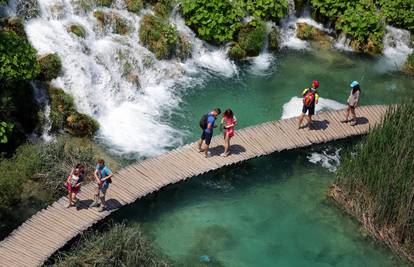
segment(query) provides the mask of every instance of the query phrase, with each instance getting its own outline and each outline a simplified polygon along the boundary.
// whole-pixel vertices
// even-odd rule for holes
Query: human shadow
[[[369,120],[365,117],[357,117],[357,121],[356,119],[357,125],[361,125],[368,124],[369,122]]]
[[[238,144],[232,144],[234,145],[230,145],[230,155],[232,154],[237,155],[246,151],[246,149],[242,146]],[[211,156],[217,156],[223,153],[224,151],[224,147],[223,145],[219,145],[209,149]]]
[[[79,204],[77,208],[77,210],[79,210],[88,209],[93,202],[93,200],[89,199],[85,199],[87,200],[79,200]]]
[[[326,119],[322,121],[318,120],[313,120],[312,123],[312,128],[310,129],[315,130],[325,130],[329,127],[327,126],[331,123]]]
[[[112,198],[106,201],[106,208],[105,210],[109,211],[117,209],[123,206],[122,205],[118,200],[117,200]]]

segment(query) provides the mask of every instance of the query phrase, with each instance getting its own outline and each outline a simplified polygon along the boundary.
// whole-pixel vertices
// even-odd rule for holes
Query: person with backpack
[[[234,129],[237,124],[237,120],[233,113],[232,109],[227,109],[224,113],[221,122],[221,124],[224,129],[224,152],[220,155],[223,157],[227,157],[229,154],[230,144],[230,140],[234,135]]]
[[[302,122],[307,112],[308,114],[308,126],[310,130],[312,127],[312,117],[315,113],[315,105],[318,104],[319,96],[317,89],[319,87],[319,83],[317,80],[313,80],[311,88],[305,88],[302,93],[303,99],[303,105],[302,112],[299,118],[299,122],[298,129],[302,129]]]
[[[353,81],[350,86],[352,88],[349,96],[347,102],[347,108],[345,112],[345,119],[340,122],[345,123],[349,122],[348,117],[349,119],[349,113],[352,113],[351,126],[355,126],[357,123],[357,117],[355,111],[356,107],[358,106],[360,93],[361,92],[360,87],[360,85],[358,81]]]
[[[106,207],[105,196],[106,198],[106,193],[110,183],[112,183],[112,179],[113,175],[112,171],[106,166],[105,165],[105,161],[101,158],[96,165],[96,169],[94,173],[95,180],[97,184],[97,188],[96,193],[94,197],[94,202],[89,206],[92,207],[97,207],[99,204],[99,200],[101,206],[99,211],[104,211]]]
[[[219,108],[215,108],[210,112],[202,116],[200,120],[200,126],[202,130],[201,138],[198,142],[198,148],[200,153],[204,151],[206,159],[210,155],[209,148],[210,143],[213,136],[213,129],[217,127],[215,124],[215,120],[217,119],[217,116],[221,114],[221,110]],[[203,148],[202,149],[203,142],[205,143],[205,147]]]

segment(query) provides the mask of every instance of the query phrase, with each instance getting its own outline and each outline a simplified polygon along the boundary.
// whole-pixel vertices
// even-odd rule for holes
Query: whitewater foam
[[[283,110],[281,119],[285,119],[295,117],[300,115],[302,110],[303,102],[302,98],[296,97],[296,96],[291,98],[291,100],[283,105]],[[315,112],[325,111],[330,110],[337,110],[345,108],[346,106],[334,100],[324,98],[320,97],[317,105],[316,106]]]
[[[309,161],[310,162],[314,164],[319,164],[323,167],[327,169],[331,172],[336,172],[337,169],[340,164],[340,153],[341,149],[340,148],[338,149],[333,150],[335,151],[331,151],[328,149],[324,149],[323,151],[319,152],[314,152],[307,156],[307,157]]]

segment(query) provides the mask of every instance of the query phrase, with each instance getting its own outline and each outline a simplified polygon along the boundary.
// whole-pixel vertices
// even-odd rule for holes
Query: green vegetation
[[[28,42],[25,37],[18,36],[14,31],[6,30],[0,32],[0,81],[9,81],[26,80],[30,80],[37,76],[39,71],[39,67],[36,60],[36,51]]]
[[[414,33],[414,1],[400,0],[374,0],[380,8],[382,13],[385,18],[386,22],[392,25],[400,28],[404,28]]]
[[[111,29],[112,29],[114,33],[123,35],[128,33],[130,29],[127,24],[127,20],[121,17],[117,14],[112,12],[106,12],[99,10],[97,10],[93,12],[93,16],[97,19],[101,26],[107,25],[111,25]]]
[[[230,47],[228,54],[230,58],[239,60],[245,58],[246,56],[246,51],[242,48],[240,46],[237,42]]]
[[[137,13],[143,8],[143,4],[142,0],[125,0],[125,3],[128,11],[130,12]]]
[[[414,74],[414,52],[409,55],[405,64],[405,69],[407,73]]]
[[[74,136],[83,137],[87,136],[90,137],[94,135],[98,129],[99,125],[94,119],[89,116],[85,114],[80,113],[76,111],[73,98],[69,95],[65,93],[62,89],[50,87],[49,89],[49,93],[51,108],[50,117],[52,124],[52,131],[58,131],[64,129]]]
[[[297,36],[299,39],[311,41],[311,45],[314,46],[327,49],[332,47],[332,40],[326,33],[321,30],[306,23],[302,22],[301,23],[297,23]]]
[[[0,144],[4,144],[8,142],[8,136],[10,136],[13,131],[14,125],[10,123],[4,122],[5,121],[1,122],[0,123]]]
[[[382,124],[371,131],[356,151],[343,158],[341,165],[338,171],[336,183],[342,196],[341,201],[349,211],[362,221],[369,231],[382,239],[393,248],[414,260],[414,190],[414,178],[413,174],[414,164],[414,137],[413,133],[414,125],[414,104],[411,100],[408,104],[403,104],[390,110],[385,117]]]
[[[104,158],[114,171],[118,168],[118,164],[112,159],[106,155],[95,145],[89,139],[80,139],[61,136],[54,141],[49,143],[27,144],[20,146],[13,157],[9,159],[0,159],[0,188],[2,188],[2,194],[0,194],[0,236],[2,237],[38,210],[44,207],[65,194],[66,192],[62,185],[72,166],[79,162],[85,164],[89,178],[98,158]]]
[[[68,31],[68,32],[72,32],[73,33],[79,37],[81,38],[85,38],[86,34],[86,33],[85,29],[81,26],[79,25],[73,24],[69,26]]]
[[[210,42],[219,44],[228,41],[233,40],[235,34],[241,24],[241,19],[245,16],[245,12],[243,11],[242,6],[238,1],[220,0],[213,0],[209,1],[199,0],[182,0],[182,11],[187,25],[193,29],[200,38]]]
[[[168,262],[161,257],[161,260],[158,252],[153,248],[151,244],[144,236],[138,225],[127,226],[124,224],[113,224],[108,226],[109,230],[102,233],[94,232],[87,234],[83,234],[78,242],[73,245],[73,250],[69,252],[62,252],[55,256],[56,263],[52,266],[63,266],[67,267],[84,266],[99,266],[103,267],[122,266],[149,266],[153,267],[160,266],[171,266]]]
[[[21,19],[17,18],[12,18],[6,17],[4,18],[0,18],[0,27],[1,31],[11,31],[15,33],[19,36],[27,39],[26,36],[26,34],[24,28],[23,22]]]
[[[288,4],[286,0],[245,0],[243,4],[245,9],[253,16],[258,18],[262,18],[268,20],[278,21],[286,15],[288,7]]]
[[[278,49],[279,47],[279,32],[277,27],[273,26],[272,27],[268,35],[268,46],[269,50],[274,51]]]
[[[96,5],[99,6],[110,7],[112,5],[113,1],[114,0],[95,0]]]
[[[44,81],[49,81],[58,77],[59,73],[61,72],[62,66],[61,60],[57,54],[48,54],[39,58],[38,61],[40,68],[40,72],[37,78]]]
[[[179,37],[178,33],[175,27],[171,25],[165,20],[161,18],[151,15],[145,15],[142,19],[139,33],[140,39],[144,46],[154,53],[158,59],[163,59],[170,58],[174,55]]]
[[[246,51],[246,56],[258,56],[264,46],[266,38],[266,26],[263,21],[254,20],[250,22],[242,25],[238,33],[237,41],[242,49]]]

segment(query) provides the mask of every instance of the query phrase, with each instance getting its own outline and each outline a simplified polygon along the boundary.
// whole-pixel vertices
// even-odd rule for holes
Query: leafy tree
[[[19,36],[15,33],[11,31],[4,31],[0,33],[0,80],[8,81],[23,80],[30,80],[36,77],[39,72],[39,67],[36,60],[36,51],[28,42],[25,38]]]
[[[222,43],[233,39],[235,33],[241,24],[241,19],[244,17],[245,13],[242,8],[242,4],[238,1],[220,0],[213,0],[209,1],[201,0],[183,0],[182,5],[183,6],[182,11],[184,15],[186,23],[189,26],[196,32],[199,37],[207,41],[215,43]]]
[[[385,18],[386,22],[397,27],[404,28],[414,33],[414,1],[406,0],[376,0],[376,2],[381,9],[381,12]]]
[[[258,18],[273,20],[277,21],[285,16],[288,8],[288,4],[286,0],[245,0],[244,5],[245,9],[254,16]]]

